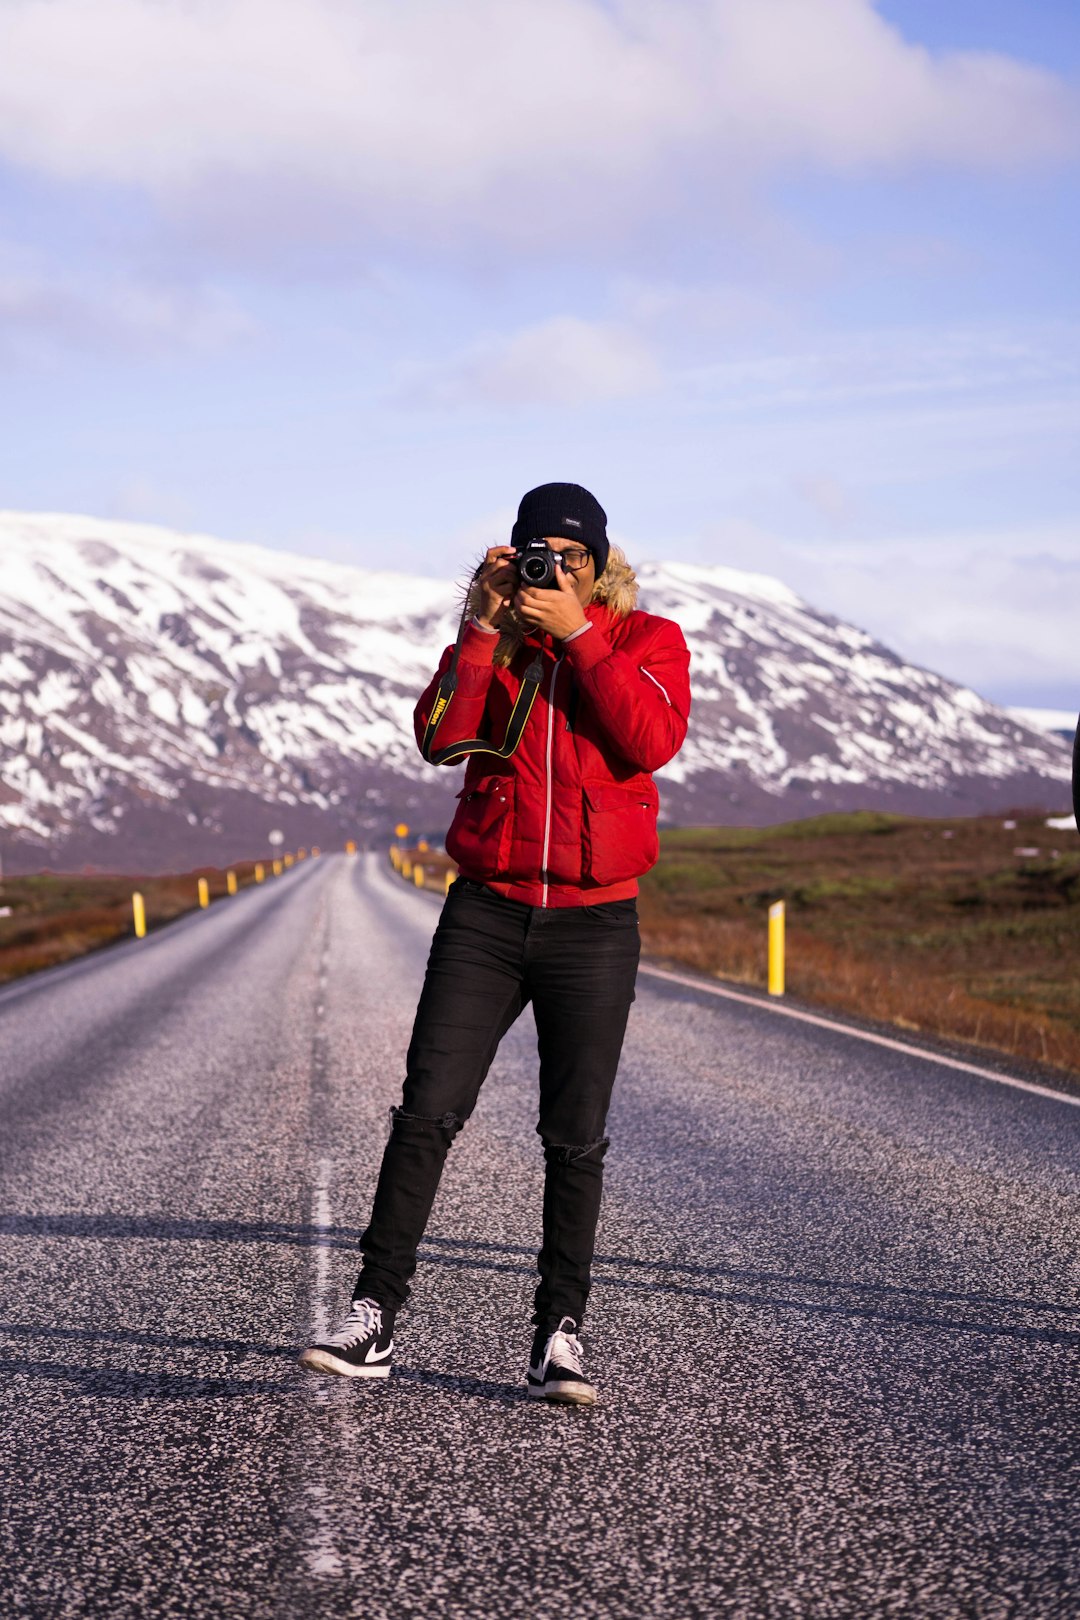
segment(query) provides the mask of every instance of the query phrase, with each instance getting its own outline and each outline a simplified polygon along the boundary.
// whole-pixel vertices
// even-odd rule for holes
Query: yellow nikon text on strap
[[[458,664],[469,611],[469,605],[466,599],[451,660],[447,671],[440,681],[421,745],[421,752],[424,759],[433,764],[453,763],[471,753],[484,753],[507,759],[517,747],[536,696],[543,674],[541,658],[539,652],[526,671],[512,709],[503,743],[497,746],[480,737],[464,740],[439,749],[435,748],[435,735],[456,690]]]

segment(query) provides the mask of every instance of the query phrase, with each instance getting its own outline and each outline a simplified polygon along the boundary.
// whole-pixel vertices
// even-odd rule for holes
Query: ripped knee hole
[[[610,1142],[609,1138],[603,1137],[591,1143],[579,1145],[558,1143],[542,1138],[546,1157],[554,1157],[556,1161],[565,1164],[575,1163],[588,1158],[597,1163],[602,1161]]]
[[[410,1113],[399,1107],[391,1107],[390,1112],[391,1129],[404,1128],[416,1126],[421,1128],[434,1127],[453,1134],[461,1130],[465,1122],[464,1118],[453,1111],[448,1111],[439,1116],[427,1116]]]

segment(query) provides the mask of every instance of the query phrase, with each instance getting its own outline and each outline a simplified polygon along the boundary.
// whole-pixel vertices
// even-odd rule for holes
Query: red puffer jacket
[[[516,752],[506,760],[487,754],[471,754],[446,848],[463,874],[508,897],[535,906],[565,907],[633,897],[638,877],[656,863],[658,793],[650,774],[673,758],[685,739],[690,704],[688,647],[677,624],[636,610],[619,617],[607,606],[592,602],[584,609],[591,628],[543,653],[544,676]],[[498,637],[469,624],[463,641],[457,688],[436,734],[437,747],[478,736],[500,745],[523,674],[535,652],[537,639],[529,637],[506,669],[492,663]],[[452,651],[449,647],[414,713],[419,744]]]

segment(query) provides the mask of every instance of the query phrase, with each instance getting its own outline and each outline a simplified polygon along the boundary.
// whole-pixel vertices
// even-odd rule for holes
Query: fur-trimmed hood
[[[603,573],[596,583],[590,601],[605,606],[616,618],[625,618],[637,607],[638,585],[634,571],[620,547],[611,543],[607,563]],[[506,609],[494,658],[495,665],[502,667],[508,666],[523,644],[528,630],[516,620],[511,609]],[[469,609],[475,613],[480,605],[479,587],[474,583],[469,592]]]

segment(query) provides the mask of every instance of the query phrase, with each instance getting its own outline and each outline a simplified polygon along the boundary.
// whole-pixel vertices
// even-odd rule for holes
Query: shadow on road
[[[595,1258],[597,1288],[697,1298],[722,1304],[891,1323],[1062,1345],[1080,1344],[1080,1330],[1007,1319],[1009,1315],[1048,1314],[1073,1320],[1080,1316],[1080,1306],[977,1292],[817,1277],[717,1264],[707,1265],[599,1253]],[[277,1244],[355,1250],[360,1235],[359,1229],[283,1222],[241,1222],[100,1214],[0,1214],[0,1236],[184,1242]],[[428,1236],[420,1252],[425,1263],[446,1267],[532,1275],[535,1268],[534,1250],[519,1245]],[[1005,1320],[976,1319],[964,1313],[967,1307],[1001,1314]],[[792,1291],[806,1291],[810,1298],[789,1297]]]
[[[265,1380],[136,1371],[122,1366],[93,1368],[26,1358],[0,1359],[0,1376],[9,1378],[20,1375],[63,1384],[77,1394],[99,1398],[115,1398],[139,1400],[231,1398],[259,1395],[296,1394],[297,1383]]]
[[[139,1370],[121,1366],[90,1367],[23,1356],[0,1360],[0,1376],[22,1376],[65,1384],[71,1393],[99,1398],[174,1400],[293,1394],[308,1386],[307,1375],[284,1382],[219,1375],[197,1375]],[[228,1352],[285,1361],[296,1368],[297,1347],[211,1336],[185,1336],[134,1329],[70,1328],[0,1320],[0,1337],[96,1344],[125,1345],[165,1350],[198,1350],[214,1353]],[[394,1380],[457,1396],[480,1397],[503,1405],[518,1404],[526,1398],[524,1384],[510,1384],[464,1375],[452,1375],[398,1364],[393,1371]]]
[[[88,1342],[110,1343],[172,1349],[191,1349],[256,1355],[294,1361],[297,1355],[293,1345],[276,1345],[212,1336],[182,1336],[152,1331],[121,1328],[107,1329],[62,1327],[0,1321],[0,1334]]]
[[[416,1384],[454,1395],[480,1396],[504,1405],[519,1404],[526,1399],[525,1383],[511,1384],[465,1376],[453,1375],[397,1365],[393,1371],[393,1380]]]

